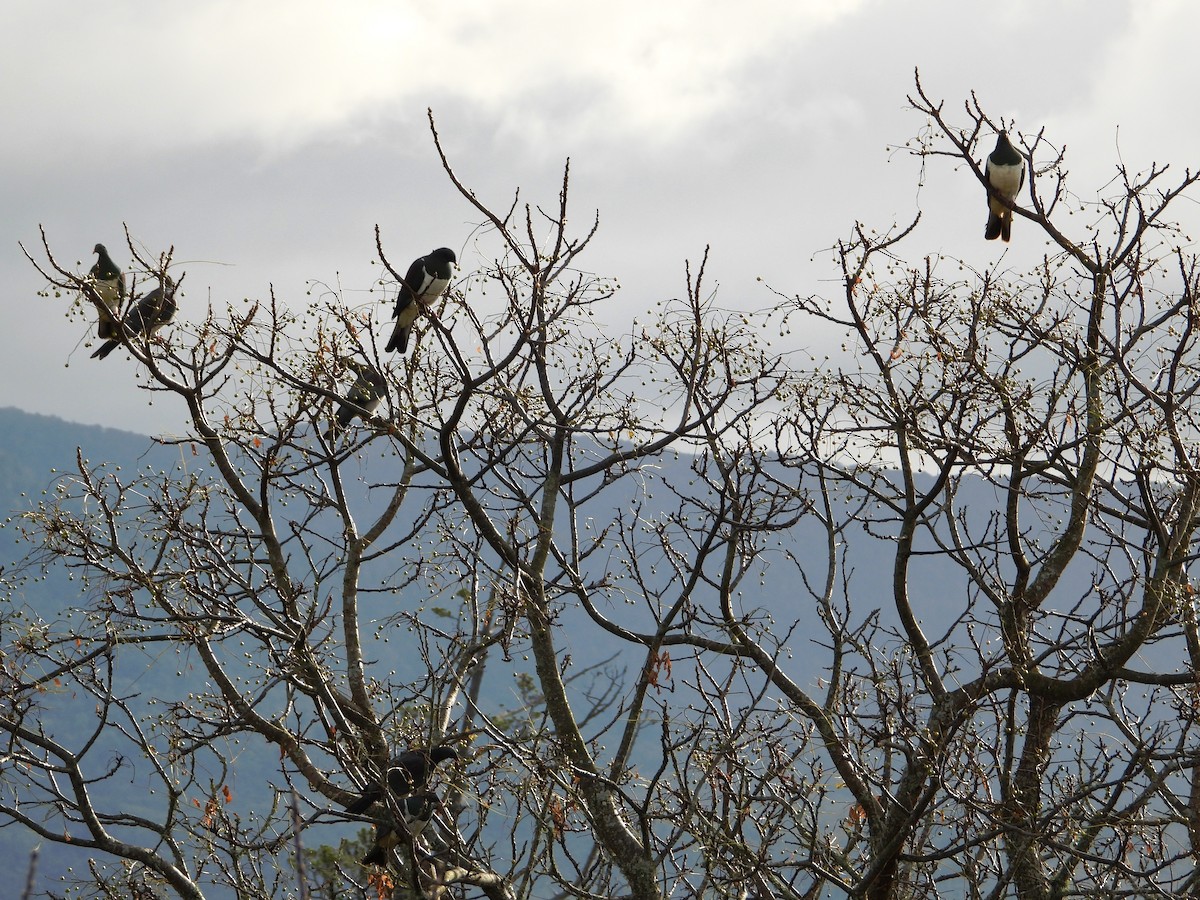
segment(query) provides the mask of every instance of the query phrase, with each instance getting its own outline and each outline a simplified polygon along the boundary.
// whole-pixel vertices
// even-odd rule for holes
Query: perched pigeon
[[[1011,203],[1015,201],[1025,181],[1025,160],[1011,143],[1005,131],[1000,131],[995,148],[987,159],[985,166],[985,177],[991,189],[988,199],[989,216],[985,231],[985,239],[993,240],[999,237],[1006,242],[1010,241],[1013,211],[997,198],[1002,197]]]
[[[356,416],[373,413],[379,406],[386,395],[387,385],[383,375],[371,366],[351,360],[344,360],[344,365],[356,373],[357,377],[336,413],[334,422],[330,426],[327,437],[330,442],[335,440],[340,431],[346,428]]]
[[[411,838],[416,838],[429,823],[439,802],[438,798],[433,793],[418,793],[402,799],[398,803],[400,819],[404,829]],[[362,865],[385,866],[388,852],[398,845],[404,836],[399,830],[381,825],[377,831],[374,845],[362,859]]]
[[[172,321],[176,313],[175,287],[171,279],[165,279],[163,283],[137,300],[125,315],[122,325],[126,334],[131,339],[138,337],[148,339],[160,329]],[[121,344],[119,337],[113,337],[101,346],[92,354],[92,358],[103,359]]]
[[[97,261],[88,272],[95,292],[102,302],[102,308],[98,309],[97,336],[102,339],[112,338],[116,333],[117,315],[125,298],[125,285],[121,269],[114,263],[103,244],[96,243],[93,252],[98,255]]]
[[[388,790],[396,797],[403,797],[414,793],[424,787],[434,767],[440,762],[457,758],[458,754],[452,747],[441,746],[427,752],[423,750],[407,750],[394,758],[387,769],[386,776]],[[371,784],[364,788],[361,796],[350,803],[345,809],[352,814],[362,814],[374,803],[382,798],[384,790],[381,784]]]
[[[456,262],[455,252],[448,248],[439,248],[413,262],[401,284],[393,316],[396,320],[393,332],[386,346],[387,351],[397,350],[402,353],[406,352],[410,330],[422,307],[430,305],[441,295],[448,285],[453,273],[453,267]]]

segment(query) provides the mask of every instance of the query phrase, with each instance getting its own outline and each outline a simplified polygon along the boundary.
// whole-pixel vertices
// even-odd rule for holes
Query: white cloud
[[[759,57],[800,45],[821,28],[857,10],[860,2],[742,2],[734,16],[726,3],[620,0],[599,4],[567,4],[550,0],[475,1],[430,5],[382,0],[355,0],[334,5],[314,0],[277,0],[248,4],[227,0],[183,4],[111,3],[72,6],[69,16],[51,12],[48,3],[8,3],[0,21],[4,31],[3,100],[10,120],[23,124],[17,144],[25,156],[68,149],[77,138],[98,152],[118,148],[153,150],[201,142],[251,139],[278,148],[386,118],[418,118],[428,103],[452,96],[496,113],[514,131],[528,130],[531,139],[548,130],[654,141],[675,136],[718,110],[742,102],[733,73]],[[575,88],[572,103],[554,102],[565,86]],[[37,72],[39,90],[29,91],[27,74]]]

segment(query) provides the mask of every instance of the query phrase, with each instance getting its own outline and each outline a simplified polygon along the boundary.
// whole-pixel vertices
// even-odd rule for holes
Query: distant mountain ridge
[[[18,506],[21,493],[33,494],[47,488],[54,478],[54,472],[75,467],[77,448],[82,448],[86,457],[95,460],[100,459],[132,463],[151,446],[151,439],[147,436],[111,428],[73,423],[58,417],[27,412],[13,407],[2,407],[0,411],[0,513],[9,514]]]
[[[151,436],[73,422],[5,407],[0,412],[0,511],[5,519],[38,503],[40,493],[52,487],[58,473],[76,471],[77,447],[91,466],[106,464],[127,470],[171,470],[181,465],[180,447],[159,445]],[[827,633],[799,574],[803,570],[819,580],[827,564],[826,535],[813,518],[803,517],[795,526],[775,534],[759,559],[760,569],[741,583],[736,604],[760,619],[765,610],[777,622],[796,624],[782,639],[792,676],[804,685],[821,677],[828,657],[820,648]],[[399,608],[436,610],[439,599],[421,579],[394,589],[386,579],[405,564],[406,547],[398,546],[387,563],[364,575],[363,619],[373,627],[364,650],[383,673],[393,668],[403,678],[417,657],[406,652],[403,631],[377,627]],[[839,538],[854,548],[843,561],[857,616],[878,609],[885,626],[896,627],[891,603],[892,571],[887,555],[893,524],[885,520],[871,533],[860,525],[846,530]],[[960,615],[969,590],[963,572],[920,538],[917,555],[907,580],[918,618],[936,636]],[[650,462],[638,476],[611,487],[579,512],[588,520],[611,522],[615,511],[643,501],[647,518],[663,514],[673,498],[667,484],[687,484],[691,474],[688,458],[665,455]],[[559,650],[577,672],[598,665],[619,675],[640,664],[640,652],[599,628],[577,604],[563,603]],[[45,580],[28,582],[12,600],[53,616],[55,610],[84,605],[78,580],[69,581],[65,567],[57,566]],[[252,797],[272,780],[279,755],[265,744],[245,750],[229,777],[242,811],[253,811]],[[483,705],[495,713],[516,705],[510,698],[514,676],[531,666],[517,653],[512,660],[502,660],[492,653]],[[372,503],[369,484],[389,484],[395,461],[374,455],[346,484],[356,503]],[[981,480],[964,482],[955,500],[958,512],[982,517],[997,506],[996,486]],[[177,673],[175,664],[149,669],[135,690],[147,698],[179,691],[179,678],[204,677],[200,671]],[[0,828],[0,859],[14,872],[24,872],[34,840],[28,832]],[[71,865],[80,865],[79,849],[43,842],[38,881],[42,888]],[[636,631],[647,626],[644,613],[631,605],[608,603],[599,611],[621,627]],[[32,548],[17,544],[15,529],[0,529],[0,566],[9,568]],[[1072,565],[1064,592],[1081,596],[1092,582],[1086,566]],[[185,447],[182,465],[190,471],[205,464],[205,454],[192,458]],[[675,709],[685,710],[688,687],[680,675]],[[597,556],[586,575],[599,580],[607,563]],[[695,599],[699,605],[713,601],[702,584]],[[967,664],[955,677],[971,677]],[[653,728],[647,730],[649,744],[656,740]],[[724,664],[719,660],[708,664],[715,670]],[[709,625],[718,636],[720,622]],[[792,470],[779,477],[798,478]]]

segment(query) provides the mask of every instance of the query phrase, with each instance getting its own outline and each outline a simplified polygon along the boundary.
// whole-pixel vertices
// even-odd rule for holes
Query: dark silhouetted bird
[[[427,752],[423,750],[407,750],[397,756],[390,762],[386,774],[387,788],[397,798],[412,794],[420,790],[427,782],[434,767],[441,762],[458,758],[457,752],[452,747],[440,746]],[[347,805],[346,810],[353,814],[362,814],[374,803],[383,797],[383,786],[379,784],[370,784],[363,789],[361,796]]]
[[[985,166],[985,177],[991,189],[988,199],[989,215],[985,231],[985,239],[993,240],[999,237],[1006,242],[1010,241],[1013,212],[998,197],[1014,203],[1024,183],[1026,171],[1024,159],[1011,143],[1005,131],[1000,131],[995,148],[988,157]]]
[[[443,292],[449,284],[456,261],[455,253],[450,248],[439,248],[413,262],[400,286],[393,317],[397,320],[385,350],[406,352],[411,327],[423,307],[433,303]]]
[[[160,329],[172,321],[176,313],[175,287],[171,279],[164,279],[163,283],[137,300],[125,315],[122,324],[127,336],[131,339],[138,337],[148,339]],[[92,354],[92,358],[103,359],[120,345],[120,338],[114,337],[101,346]]]
[[[98,309],[97,336],[102,339],[112,338],[116,333],[117,318],[125,296],[125,285],[121,269],[114,263],[103,244],[96,243],[93,252],[99,256],[89,273],[93,289],[102,302],[103,308]]]
[[[334,441],[340,432],[347,427],[355,417],[373,413],[383,401],[387,391],[387,384],[382,374],[370,365],[351,360],[344,360],[343,364],[358,375],[347,393],[344,402],[340,404],[326,437],[330,442]]]
[[[400,819],[407,834],[413,838],[417,837],[431,820],[435,809],[440,803],[435,794],[425,792],[411,795],[398,801]],[[404,836],[399,830],[381,825],[377,831],[374,844],[371,849],[362,859],[362,865],[385,865],[388,852],[398,845]]]

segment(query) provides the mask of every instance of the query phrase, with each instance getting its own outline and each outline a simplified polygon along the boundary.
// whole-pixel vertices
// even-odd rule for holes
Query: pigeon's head
[[[440,746],[432,749],[430,753],[430,758],[433,763],[436,764],[449,760],[458,759],[458,753],[452,747],[446,746]],[[451,258],[453,261],[453,254]]]
[[[434,259],[440,262],[448,262],[455,265],[457,261],[454,251],[449,248],[444,247],[433,250],[430,255]]]
[[[97,243],[94,248],[93,253],[98,254],[102,256],[108,254],[105,247],[102,243]]]

